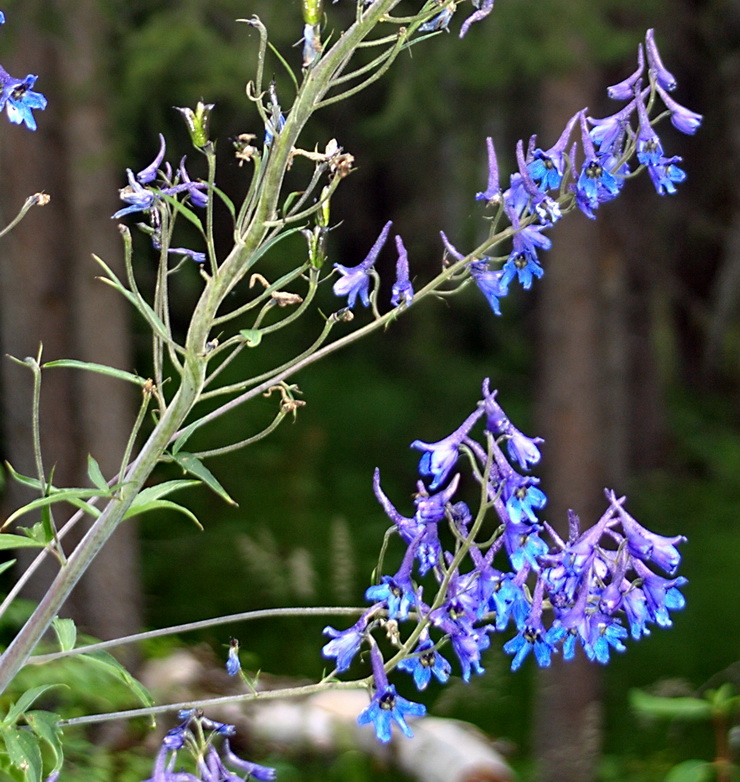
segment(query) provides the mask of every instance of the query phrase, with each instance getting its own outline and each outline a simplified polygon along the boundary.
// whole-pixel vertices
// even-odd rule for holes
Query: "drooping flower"
[[[360,725],[372,723],[379,741],[387,743],[391,740],[393,722],[395,722],[407,737],[412,737],[413,734],[406,721],[407,716],[421,717],[427,712],[424,705],[410,701],[397,694],[395,686],[389,683],[383,667],[383,659],[377,646],[374,642],[371,647],[371,657],[374,679],[374,692],[370,705],[358,716],[357,721]]]
[[[664,89],[658,84],[657,89],[666,107],[671,112],[671,123],[680,131],[686,134],[693,135],[697,130],[701,124],[703,117],[699,114],[692,111],[678,103],[668,95]]]
[[[0,65],[0,85],[2,89],[0,93],[0,110],[5,107],[8,118],[13,124],[25,124],[31,130],[36,130],[37,126],[36,121],[33,115],[33,110],[42,110],[46,108],[47,101],[43,94],[32,90],[38,77],[30,74],[21,80],[11,76]]]
[[[607,94],[610,98],[618,100],[628,100],[634,96],[634,86],[641,77],[644,70],[645,61],[642,44],[638,44],[638,66],[634,72],[628,77],[620,82],[607,88]]]
[[[488,177],[486,190],[475,195],[476,200],[483,200],[489,203],[499,203],[501,200],[501,190],[499,182],[499,174],[496,154],[492,137],[487,137],[486,140],[488,163]]]
[[[444,482],[457,461],[459,447],[471,429],[484,412],[480,409],[476,409],[454,432],[445,438],[435,443],[427,443],[416,439],[410,446],[424,452],[420,461],[419,470],[422,475],[434,476],[429,488],[434,489]]]
[[[358,296],[365,307],[369,306],[369,294],[370,278],[369,273],[386,241],[393,221],[388,221],[365,259],[355,267],[347,267],[337,263],[333,264],[340,273],[342,277],[334,283],[333,292],[338,296],[348,296],[347,306],[352,309]]]
[[[555,643],[561,638],[565,631],[547,631],[542,622],[542,604],[544,584],[543,580],[538,580],[534,594],[531,608],[522,628],[516,636],[508,641],[503,647],[504,652],[514,655],[510,670],[515,671],[519,668],[530,651],[534,650],[534,655],[540,667],[546,667],[550,665],[552,653],[556,651]]]
[[[407,306],[411,305],[414,295],[414,290],[409,278],[408,254],[401,238],[398,234],[395,238],[397,248],[398,256],[396,267],[396,281],[392,287],[391,305],[395,307],[404,304]]]
[[[166,144],[164,136],[160,132],[159,136],[160,144],[160,149],[152,163],[147,166],[136,174],[136,180],[142,184],[149,184],[157,178],[159,168],[163,161],[166,150]]]
[[[322,649],[323,656],[336,658],[337,670],[341,672],[349,668],[366,635],[368,618],[373,608],[363,614],[353,626],[343,631],[339,631],[327,625],[322,632],[332,638]]]
[[[486,261],[473,261],[468,266],[471,276],[479,289],[483,294],[496,315],[500,316],[501,312],[499,300],[508,294],[508,285],[503,281],[504,272],[501,270],[494,271],[489,269]]]
[[[680,156],[662,157],[656,164],[649,167],[648,172],[655,187],[658,195],[674,194],[676,190],[675,184],[683,182],[686,178],[686,172],[676,164],[683,160]]]
[[[418,28],[420,32],[436,31],[443,30],[448,30],[450,22],[456,9],[455,2],[449,2],[436,15],[423,24]]]
[[[669,91],[673,91],[677,87],[677,82],[673,75],[667,70],[663,64],[656,44],[654,38],[654,29],[650,28],[646,34],[646,50],[649,67],[652,74],[654,74],[657,84]]]

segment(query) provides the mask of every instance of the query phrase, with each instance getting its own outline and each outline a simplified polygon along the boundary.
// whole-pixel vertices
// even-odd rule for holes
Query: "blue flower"
[[[449,24],[455,11],[456,7],[454,2],[450,3],[431,19],[424,23],[418,28],[420,32],[448,30]]]
[[[527,166],[528,173],[534,181],[538,183],[542,190],[557,189],[560,185],[565,167],[565,150],[574,125],[579,117],[578,113],[571,117],[555,145],[546,151],[536,148],[532,154],[532,159]]]
[[[369,723],[373,724],[377,737],[382,743],[390,742],[392,725],[394,721],[408,738],[414,736],[406,721],[406,716],[420,717],[425,715],[426,707],[422,704],[412,702],[397,694],[395,685],[389,684],[376,691],[369,706],[357,717],[358,724],[363,725]]]
[[[473,426],[484,412],[478,408],[449,436],[435,443],[428,443],[418,440],[413,441],[410,447],[424,451],[419,466],[419,470],[422,475],[434,476],[429,488],[433,490],[445,481],[457,460],[459,447]]]
[[[323,656],[336,658],[337,670],[341,672],[349,668],[354,657],[361,645],[367,631],[367,613],[365,613],[355,625],[341,632],[329,626],[324,628],[323,633],[333,638],[322,649]]]
[[[136,180],[142,184],[149,184],[156,179],[166,151],[166,144],[164,136],[160,132],[159,136],[160,144],[160,149],[152,163],[147,166],[136,174]]]
[[[656,190],[659,195],[674,194],[676,190],[674,183],[678,183],[683,182],[686,178],[686,172],[675,164],[683,159],[679,156],[674,156],[669,158],[661,158],[656,164],[649,166],[648,171]]]
[[[469,264],[468,268],[473,279],[479,289],[484,295],[495,314],[500,316],[501,314],[499,299],[505,297],[508,292],[508,288],[506,284],[503,280],[503,271],[493,271],[489,269],[485,261],[474,261]]]
[[[186,248],[169,248],[168,253],[182,256],[190,258],[194,262],[201,264],[205,263],[206,257],[204,252],[190,250]],[[126,213],[126,210],[122,210],[113,217],[122,213]]]
[[[117,219],[125,215],[136,212],[149,210],[155,202],[155,194],[138,182],[131,169],[127,169],[127,176],[129,184],[125,187],[119,190],[120,199],[129,205],[119,210],[112,215],[112,219]]]
[[[277,774],[276,769],[247,761],[235,755],[231,749],[227,738],[223,743],[223,756],[226,764],[240,772],[263,782],[270,782],[275,779]]]
[[[19,124],[25,123],[30,130],[36,130],[37,126],[32,111],[45,109],[47,102],[46,98],[40,93],[32,91],[38,76],[28,74],[23,80],[16,79],[11,76],[0,65],[0,85],[3,89],[0,93],[0,110],[5,107],[9,119],[12,123]]]
[[[398,254],[398,258],[396,266],[396,281],[392,287],[392,293],[391,304],[395,307],[403,303],[407,306],[411,305],[414,295],[413,287],[409,279],[409,274],[408,255],[401,237],[397,235],[395,238]]]
[[[236,676],[241,670],[241,665],[239,657],[239,643],[237,639],[231,638],[230,640],[228,657],[226,665],[226,669],[229,676]]]
[[[397,694],[395,687],[389,683],[383,667],[383,659],[377,646],[374,642],[371,648],[371,658],[373,670],[375,691],[370,704],[357,718],[358,724],[363,725],[372,722],[378,739],[384,743],[390,742],[393,722],[397,724],[407,737],[412,737],[413,733],[406,722],[406,716],[421,717],[427,712],[425,706],[408,700]]]
[[[641,164],[648,166],[655,166],[663,157],[663,149],[659,138],[651,125],[646,108],[640,96],[636,102],[639,120],[639,127],[637,137],[637,157]]]
[[[369,292],[370,278],[369,273],[387,239],[393,221],[388,221],[365,259],[358,265],[354,267],[347,267],[337,263],[333,264],[343,277],[334,283],[333,292],[338,296],[348,296],[347,306],[352,309],[359,294],[364,307],[369,307]]]
[[[503,493],[507,511],[512,522],[519,523],[525,518],[532,523],[538,521],[535,511],[544,507],[547,501],[546,495],[536,485],[538,478],[521,476],[513,472],[506,480]]]
[[[382,602],[386,605],[389,619],[405,620],[408,616],[409,609],[415,604],[416,596],[413,585],[408,577],[401,575],[400,571],[395,577],[383,576],[380,584],[369,587],[365,593],[365,598],[370,601],[377,602]]]
[[[511,666],[511,671],[516,671],[532,649],[539,667],[549,667],[551,660],[551,654],[556,651],[555,643],[561,638],[565,631],[555,630],[549,633],[544,627],[541,619],[544,582],[539,580],[535,589],[531,610],[518,634],[502,646],[505,653],[514,655]]]
[[[681,577],[670,579],[663,578],[650,571],[641,561],[636,560],[633,565],[637,574],[642,581],[642,591],[645,597],[647,609],[650,616],[657,624],[663,627],[669,627],[672,623],[669,613],[669,609],[674,610],[682,609],[685,605],[685,599],[678,588],[686,584],[688,579]]]
[[[427,637],[418,644],[415,656],[404,660],[398,664],[398,668],[412,675],[417,689],[422,690],[426,689],[433,674],[442,685],[448,681],[451,671],[450,663],[440,653],[435,650],[433,641],[429,638],[427,632]]]

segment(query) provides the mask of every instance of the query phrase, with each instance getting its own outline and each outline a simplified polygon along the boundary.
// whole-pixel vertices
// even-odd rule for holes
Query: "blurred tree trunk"
[[[122,255],[120,240],[110,216],[115,209],[118,174],[112,166],[107,61],[107,24],[98,0],[59,0],[59,27],[44,35],[43,14],[49,3],[27,2],[13,14],[7,27],[15,33],[13,52],[3,60],[12,74],[40,73],[38,88],[48,96],[49,108],[38,116],[39,131],[4,126],[2,208],[6,221],[29,194],[43,189],[53,197],[49,206],[35,210],[5,241],[2,268],[2,352],[21,357],[37,354],[40,341],[44,343],[44,360],[67,357],[131,368],[129,331],[123,299],[95,278],[96,268],[90,253],[95,252],[116,268]],[[55,484],[87,485],[86,458],[92,453],[108,478],[118,471],[136,400],[125,385],[95,374],[52,369],[42,374],[42,437],[46,471],[56,464]],[[67,610],[89,633],[105,638],[136,631],[141,626],[136,527],[128,523],[118,531],[68,601]],[[6,457],[23,474],[34,474],[30,423],[31,373],[6,360],[3,364],[3,408]],[[14,485],[8,486],[7,507],[13,507],[29,498]],[[37,597],[44,591],[49,571],[31,582],[27,596]],[[80,539],[84,524],[69,539]],[[57,520],[64,520],[64,511],[57,511]]]
[[[541,368],[539,403],[540,432],[546,440],[543,458],[543,482],[548,498],[547,518],[563,537],[567,537],[567,510],[573,508],[588,526],[603,512],[606,465],[602,375],[605,355],[602,326],[604,317],[599,294],[601,285],[597,225],[578,213],[572,213],[550,232],[554,244],[545,261],[546,271],[540,288]],[[534,743],[541,782],[589,782],[594,779],[601,743],[602,713],[599,670],[580,653],[573,662],[565,662],[557,655],[551,667],[539,673]],[[543,107],[542,144],[547,147],[557,138],[568,119],[577,109],[590,103],[596,85],[584,78],[585,71],[543,83]],[[613,343],[607,349],[617,350]]]

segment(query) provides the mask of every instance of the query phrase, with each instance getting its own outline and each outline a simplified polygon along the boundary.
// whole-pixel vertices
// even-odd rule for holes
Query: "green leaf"
[[[4,534],[0,534],[0,550],[20,548],[43,547],[47,544],[31,539],[24,535]]]
[[[45,692],[56,687],[67,686],[60,683],[37,686],[30,689],[23,693],[18,699],[10,708],[7,714],[0,724],[6,726],[14,724],[29,708],[34,702],[38,698]]]
[[[184,471],[197,477],[230,505],[237,507],[239,506],[229,495],[217,479],[205,465],[194,455],[190,453],[180,451],[173,456],[177,464],[181,466]]]
[[[20,474],[14,469],[10,463],[6,461],[5,464],[14,480],[22,484],[40,491],[41,489],[41,485],[38,479]]]
[[[69,618],[61,618],[57,616],[52,621],[52,626],[57,636],[60,646],[61,651],[68,651],[74,648],[76,643],[77,633],[75,622]]]
[[[711,718],[711,706],[706,700],[690,697],[662,697],[653,695],[637,689],[632,689],[629,693],[629,701],[631,708],[639,713],[658,718],[687,720],[688,721],[703,721]]]
[[[37,738],[31,731],[21,730],[14,726],[6,726],[2,731],[9,757],[12,765],[22,771],[26,782],[41,782],[43,767],[40,746]]]
[[[220,189],[214,185],[212,186],[212,190],[221,200],[227,208],[233,220],[236,214],[236,210],[233,201]]]
[[[10,568],[15,564],[17,560],[13,559],[0,564],[0,574],[1,574]]]
[[[91,663],[104,670],[124,684],[144,707],[148,707],[154,705],[154,700],[147,688],[132,676],[129,672],[115,657],[104,651],[99,651],[79,655],[78,659]],[[154,719],[152,716],[152,724],[154,724]]]
[[[202,235],[204,235],[204,231],[202,223],[193,210],[186,206],[175,197],[165,194],[160,191],[161,198],[172,206],[197,228]]]
[[[673,767],[665,777],[664,782],[711,782],[715,777],[712,764],[702,760],[693,759],[682,762]]]
[[[239,332],[248,347],[253,348],[258,346],[262,339],[263,334],[261,330],[257,329],[244,329]]]
[[[196,480],[180,479],[165,481],[144,489],[136,496],[126,514],[125,518],[132,516],[141,511],[138,509],[152,502],[168,495],[180,489],[199,485],[200,481]]]
[[[54,503],[61,502],[67,502],[77,506],[76,501],[86,498],[106,495],[97,489],[89,489],[73,488],[57,490],[49,486],[49,495],[32,501],[18,509],[6,519],[5,524],[9,524],[18,518],[27,513],[40,508],[44,508]]]
[[[88,453],[87,462],[87,474],[94,486],[102,492],[111,494],[111,490],[103,474],[97,461]]]
[[[25,719],[33,732],[37,736],[48,744],[54,756],[54,768],[59,770],[63,761],[63,748],[61,740],[62,730],[57,726],[60,719],[59,715],[51,712],[38,710],[40,711],[30,711],[25,714]]]
[[[138,507],[132,512],[130,509],[124,517],[124,519],[132,515],[138,515],[146,513],[150,511],[163,509],[168,510],[172,510],[181,513],[191,519],[200,530],[203,530],[203,526],[193,512],[181,505],[169,500],[156,500]]]
[[[46,362],[42,365],[42,369],[51,368],[68,368],[85,370],[123,380],[134,384],[138,386],[143,387],[147,380],[132,373],[101,364],[70,359],[59,359]]]

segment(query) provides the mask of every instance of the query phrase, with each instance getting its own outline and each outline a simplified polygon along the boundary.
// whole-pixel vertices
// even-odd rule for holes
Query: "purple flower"
[[[269,782],[275,779],[277,774],[276,769],[260,765],[240,758],[234,754],[227,739],[223,741],[223,756],[226,764],[240,772],[263,782]]]
[[[373,644],[371,648],[371,656],[374,678],[375,691],[370,704],[357,718],[357,722],[361,725],[372,723],[379,741],[387,743],[391,740],[393,722],[395,722],[407,737],[412,737],[413,734],[406,721],[407,716],[421,717],[426,713],[425,705],[412,702],[398,695],[394,685],[389,684],[383,666],[383,661],[377,645]]]
[[[451,636],[451,644],[461,666],[463,680],[469,682],[472,669],[479,675],[485,672],[480,663],[481,655],[490,645],[490,640],[487,634],[492,626],[486,626],[456,633]]]
[[[499,203],[501,199],[501,189],[499,183],[499,176],[497,160],[493,140],[490,136],[486,138],[488,162],[488,178],[486,191],[476,193],[476,200],[484,200],[490,203]]]
[[[651,617],[657,624],[663,627],[668,627],[672,624],[668,610],[679,610],[685,606],[685,599],[678,588],[688,583],[686,578],[678,577],[670,580],[659,576],[650,571],[640,560],[635,560],[633,564],[636,573],[642,581],[642,589],[646,602],[646,606]]]
[[[169,248],[168,253],[189,258],[196,263],[203,264],[206,260],[206,256],[204,252],[190,250],[185,248]],[[120,211],[113,217],[119,216],[127,211],[125,209]]]
[[[160,132],[159,136],[160,144],[160,149],[153,162],[136,174],[136,180],[142,184],[149,184],[157,178],[159,168],[163,161],[166,149],[166,144],[164,136]]]
[[[693,135],[697,130],[701,124],[703,118],[700,114],[693,112],[681,105],[671,98],[661,86],[657,84],[657,90],[661,97],[666,107],[671,113],[671,123],[680,131],[686,134]]]
[[[552,241],[546,236],[542,236],[541,231],[547,226],[537,225],[530,225],[518,230],[513,237],[513,249],[502,270],[501,284],[507,287],[515,275],[524,289],[530,289],[534,277],[541,278],[545,272],[538,262],[536,248],[549,249]]]
[[[489,269],[486,261],[473,261],[468,266],[471,276],[479,289],[483,294],[496,315],[500,316],[501,314],[499,299],[505,297],[508,293],[508,287],[503,278],[504,274],[503,270],[493,271]]]
[[[183,157],[180,162],[179,170],[181,181],[186,187],[187,192],[193,205],[204,209],[208,203],[208,196],[201,191],[208,187],[204,182],[193,182],[190,178],[185,168],[185,163],[186,157]]]
[[[414,291],[411,283],[409,279],[409,274],[408,255],[401,237],[397,235],[395,238],[398,254],[398,258],[396,266],[396,281],[392,287],[391,305],[395,307],[403,303],[407,306],[411,305],[414,295]]]
[[[677,83],[673,75],[667,70],[663,64],[654,39],[654,29],[650,28],[646,34],[646,49],[648,62],[651,74],[654,74],[657,84],[669,91],[675,90]]]
[[[155,199],[154,193],[139,183],[135,177],[131,169],[127,169],[127,176],[129,184],[125,187],[119,190],[120,199],[129,205],[113,213],[112,219],[117,219],[125,215],[150,209],[154,203]]]
[[[638,44],[638,67],[631,75],[622,81],[614,85],[607,88],[607,94],[610,98],[620,100],[628,100],[632,98],[634,94],[634,86],[643,74],[645,62],[642,44]]]
[[[0,110],[5,107],[9,120],[15,124],[25,124],[31,130],[36,130],[37,126],[32,110],[44,110],[48,102],[43,94],[33,91],[37,76],[29,74],[22,81],[9,75],[0,65],[0,85],[3,89],[0,93]]]
[[[490,14],[493,9],[494,4],[494,0],[473,0],[475,7],[479,9],[472,14],[464,21],[459,34],[459,38],[462,39],[467,33],[471,25],[476,22],[480,21]]]
[[[413,441],[411,447],[425,452],[420,461],[419,470],[422,475],[434,476],[429,488],[434,489],[444,482],[457,461],[459,446],[468,434],[470,430],[484,412],[478,408],[449,436],[435,443],[428,443],[418,440]]]
[[[524,518],[533,523],[537,522],[535,511],[544,507],[547,501],[547,496],[535,484],[539,482],[538,478],[521,476],[513,471],[506,479],[503,492],[503,497],[509,517],[515,523],[520,523]]]
[[[369,307],[369,292],[370,278],[369,273],[387,239],[393,221],[388,221],[365,259],[358,265],[354,267],[347,267],[340,264],[334,264],[335,268],[339,271],[342,276],[333,286],[333,292],[338,296],[348,296],[348,308],[353,308],[358,294],[364,306]]]

